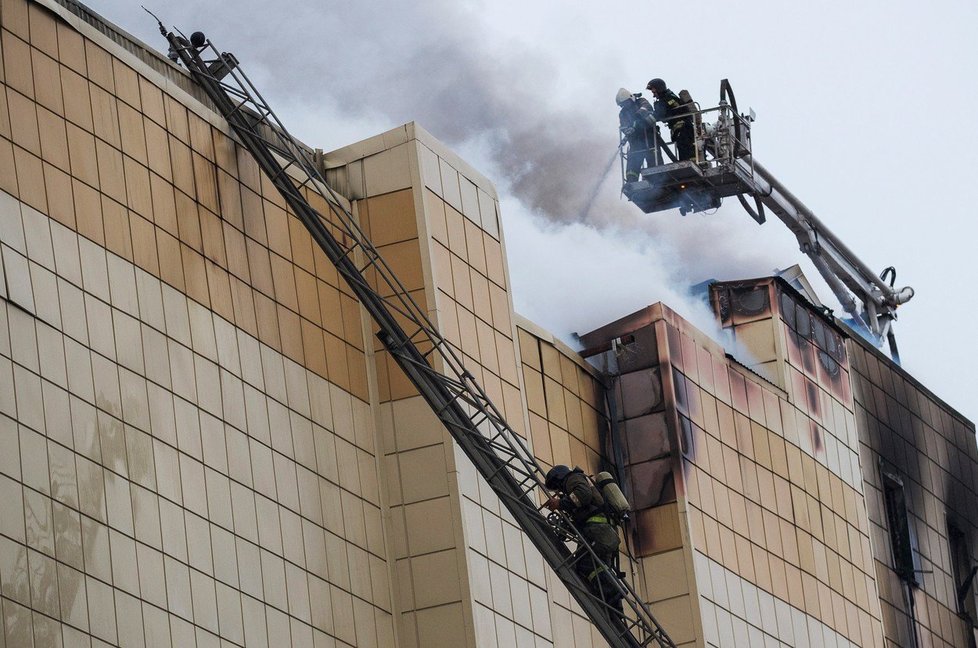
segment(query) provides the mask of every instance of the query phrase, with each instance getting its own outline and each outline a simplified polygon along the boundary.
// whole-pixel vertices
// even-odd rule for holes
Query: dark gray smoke
[[[553,224],[580,222],[604,230],[610,228],[655,241],[652,252],[658,255],[663,247],[674,248],[692,283],[708,278],[767,273],[775,266],[769,255],[739,241],[745,237],[731,235],[732,225],[698,215],[681,221],[675,213],[645,215],[620,197],[619,164],[608,161],[618,146],[615,92],[628,81],[621,79],[617,63],[612,62],[601,82],[607,86],[607,102],[598,108],[567,100],[561,84],[578,84],[583,80],[561,78],[559,69],[538,51],[518,42],[500,42],[480,29],[480,23],[463,2],[429,2],[416,6],[384,5],[380,11],[353,6],[340,7],[310,30],[321,34],[316,59],[305,60],[292,77],[272,77],[278,94],[298,95],[305,102],[332,100],[340,112],[350,115],[383,115],[392,126],[415,120],[454,149],[475,146],[489,158],[485,173],[530,211]],[[275,43],[263,43],[266,50],[257,60],[280,60],[295,54]],[[313,13],[302,16],[308,25],[318,21]],[[739,218],[735,223],[747,230],[750,224]],[[309,83],[307,79],[322,79],[322,83]]]
[[[324,39],[320,70],[311,62],[303,78],[324,78],[323,85],[298,84],[290,92],[321,96],[324,91],[350,114],[381,113],[394,125],[414,120],[455,148],[476,140],[491,154],[492,175],[528,208],[554,222],[572,222],[580,214],[589,189],[600,176],[604,162],[617,145],[615,122],[595,126],[597,122],[574,105],[553,105],[558,73],[550,64],[514,42],[501,48],[473,31],[476,22],[454,3],[425,3],[415,8],[396,7],[381,25],[376,24],[377,13],[354,7],[342,7],[340,23],[369,26],[366,43],[356,27],[332,41]],[[427,24],[411,38],[389,37],[397,24]]]
[[[473,138],[482,139],[491,154],[496,174],[502,174],[507,188],[529,208],[553,221],[570,222],[579,214],[588,189],[600,175],[602,163],[616,144],[612,127],[601,131],[571,107],[565,108],[549,105],[546,80],[550,73],[542,63],[525,63],[527,56],[520,56],[522,64],[513,59],[489,59],[460,45],[420,51],[404,62],[405,67],[390,75],[387,84],[404,103],[391,109],[391,115],[400,121],[419,119],[437,136],[456,147]],[[438,69],[436,76],[448,78],[427,87],[408,75],[411,70]]]
[[[520,42],[500,40],[481,25],[479,3],[438,0],[417,3],[379,2],[368,3],[298,0],[282,11],[270,3],[240,2],[219,20],[198,15],[197,4],[172,3],[157,14],[187,32],[201,28],[220,48],[236,52],[246,71],[275,106],[291,102],[314,108],[319,105],[344,119],[391,127],[415,120],[454,149],[475,147],[489,157],[484,172],[532,213],[554,224],[583,223],[594,227],[650,237],[654,253],[669,247],[694,282],[710,277],[728,277],[747,272],[768,272],[774,265],[767,255],[737,241],[730,226],[698,216],[681,221],[675,213],[645,215],[621,198],[617,164],[607,162],[617,146],[617,107],[613,101],[616,88],[627,84],[612,62],[601,82],[607,86],[607,104],[598,110],[566,99],[560,84],[582,79],[560,79],[558,69],[540,51]],[[137,8],[94,2],[96,10],[140,34],[150,43],[162,45],[152,22]],[[309,141],[311,145],[325,147],[349,143]]]

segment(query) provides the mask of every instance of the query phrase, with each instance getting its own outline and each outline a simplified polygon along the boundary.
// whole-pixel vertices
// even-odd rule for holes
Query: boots
[[[621,613],[623,612],[623,606],[622,601],[624,597],[618,586],[618,584],[609,571],[602,571],[597,576],[597,585],[599,590],[598,594],[602,597],[606,604]]]

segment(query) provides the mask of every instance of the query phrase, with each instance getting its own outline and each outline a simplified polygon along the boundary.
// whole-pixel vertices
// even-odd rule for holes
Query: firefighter
[[[647,85],[647,89],[651,91],[655,98],[653,109],[653,116],[658,121],[665,121],[670,129],[672,140],[677,146],[678,159],[682,161],[696,159],[692,115],[681,116],[688,112],[688,106],[682,103],[675,93],[669,90],[664,80],[655,77]]]
[[[650,166],[656,165],[656,127],[652,105],[638,93],[634,94],[621,87],[616,96],[616,102],[620,108],[619,119],[621,132],[628,145],[625,182],[634,182],[639,180],[639,173],[644,161]]]
[[[622,596],[612,571],[615,567],[620,540],[617,531],[607,516],[602,495],[580,468],[571,469],[565,465],[556,465],[547,473],[545,484],[547,488],[558,493],[544,505],[551,510],[560,510],[570,516],[574,525],[581,533],[590,546],[600,563],[583,546],[577,549],[576,571],[586,580],[594,593],[602,597],[607,604],[620,612],[622,608]]]

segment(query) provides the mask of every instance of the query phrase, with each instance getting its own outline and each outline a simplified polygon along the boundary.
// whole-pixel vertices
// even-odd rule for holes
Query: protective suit
[[[694,129],[691,116],[681,116],[688,111],[688,107],[682,103],[677,95],[666,87],[660,79],[655,79],[649,82],[649,89],[656,91],[656,100],[654,104],[652,114],[656,120],[666,122],[670,130],[672,141],[676,143],[679,161],[695,159]],[[654,82],[661,82],[662,90],[652,87]]]
[[[653,106],[638,93],[634,94],[621,87],[616,97],[616,102],[620,108],[619,119],[621,131],[627,143],[626,168],[625,180],[630,183],[639,180],[639,174],[644,161],[648,167],[657,164],[657,156],[655,135],[657,127],[653,115]]]
[[[606,515],[602,495],[583,472],[578,468],[570,469],[565,466],[555,466],[547,475],[547,487],[561,493],[548,504],[551,508],[567,513],[590,546],[600,563],[588,552],[582,548],[577,549],[579,557],[575,565],[576,571],[585,578],[595,594],[603,597],[606,603],[620,610],[621,596],[609,570],[615,569],[620,541],[617,531]]]

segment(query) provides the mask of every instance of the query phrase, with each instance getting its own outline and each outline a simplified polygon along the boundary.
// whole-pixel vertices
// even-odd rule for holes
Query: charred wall
[[[632,505],[636,512],[636,534],[638,555],[649,555],[664,548],[662,534],[655,531],[663,526],[655,508],[676,502],[677,486],[675,476],[677,437],[670,423],[670,414],[663,388],[663,368],[659,363],[655,327],[649,326],[632,333],[628,345],[622,347],[618,359],[619,372],[614,390],[619,435]]]
[[[609,376],[611,451],[620,457],[623,486],[633,507],[632,520],[626,531],[638,564],[639,590],[651,605],[656,616],[676,643],[682,645],[696,641],[703,636],[693,573],[693,556],[684,506],[684,453],[691,450],[693,429],[683,387],[680,397],[675,386],[682,378],[682,337],[677,326],[686,324],[663,304],[655,304],[581,337],[587,350],[582,353]],[[695,346],[686,344],[696,362]]]
[[[757,629],[789,645],[885,645],[858,453],[859,446],[849,380],[849,360],[843,344],[845,333],[828,315],[811,306],[791,286],[776,277],[713,284],[710,297],[734,355],[726,357],[727,375],[705,376],[684,362],[686,396],[693,424],[703,419],[705,435],[694,426],[693,478],[686,476],[694,545],[700,537],[703,557],[697,567],[697,581],[703,601],[709,601],[719,620],[729,618],[734,630],[732,642],[724,620],[716,630],[720,645],[758,645]],[[736,577],[750,601],[756,592],[760,608],[771,605],[793,624],[769,624],[767,613],[740,615],[741,600],[729,594],[729,579]],[[722,567],[727,592],[718,580]],[[710,572],[699,581],[706,565]]]
[[[971,626],[978,615],[970,579],[976,572],[978,465],[974,427],[906,373],[779,278],[713,284],[710,298],[735,355],[730,355],[660,303],[585,335],[581,341],[615,379],[614,394],[627,483],[635,506],[635,547],[647,571],[645,584],[653,601],[669,601],[678,615],[683,605],[695,618],[686,626],[708,645],[760,645],[772,638],[789,645],[931,646],[975,646]],[[666,530],[679,523],[675,536]]]
[[[677,396],[671,386],[675,383],[674,371],[660,353],[668,344],[669,329],[662,327],[662,305],[657,305],[584,336],[584,343],[602,351],[597,363],[607,372],[613,412],[610,446],[618,445],[625,490],[634,510],[632,529],[638,555],[647,556],[679,546],[677,523],[672,515],[658,508],[677,502],[677,488],[681,489],[682,480],[677,478],[677,470],[681,465],[676,450],[682,447],[682,431],[691,434],[688,418],[677,414]],[[687,411],[683,391],[682,412]]]
[[[893,645],[974,646],[974,588],[962,588],[976,558],[978,498],[978,454],[976,450],[975,427],[898,366],[859,339],[853,338],[846,343],[852,362],[851,376],[867,504],[870,520],[886,637]],[[909,565],[901,565],[901,546],[906,540]],[[894,511],[894,491],[902,497],[903,506]],[[901,539],[901,517],[906,515],[905,541]]]

